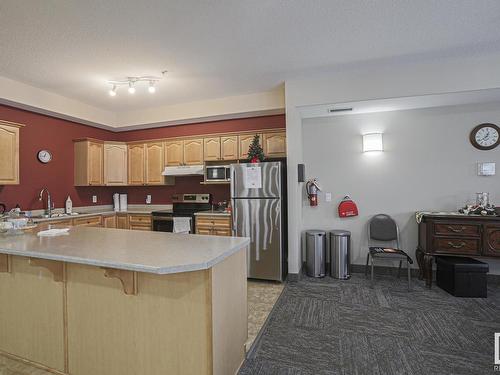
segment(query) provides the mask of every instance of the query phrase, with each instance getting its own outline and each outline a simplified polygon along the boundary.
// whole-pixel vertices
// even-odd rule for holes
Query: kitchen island
[[[243,238],[190,235],[84,227],[72,227],[67,235],[52,237],[37,237],[36,232],[15,236],[0,236],[0,353],[59,374],[85,375],[168,374],[235,374],[244,358],[244,345],[247,337],[246,250],[250,239]]]

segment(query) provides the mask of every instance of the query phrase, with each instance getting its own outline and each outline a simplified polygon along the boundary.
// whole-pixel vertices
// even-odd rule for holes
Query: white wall
[[[309,75],[290,78],[285,82],[285,92],[287,127],[288,200],[289,266],[289,273],[299,273],[301,266],[301,234],[303,218],[302,206],[303,198],[302,194],[303,186],[297,182],[297,164],[303,162],[302,151],[302,119],[298,111],[299,106],[336,103],[386,98],[397,98],[407,96],[446,93],[500,87],[500,76],[497,69],[500,64],[500,53],[486,56],[468,58],[460,57],[437,61],[414,61],[404,65],[389,64],[357,66],[351,69],[324,71]],[[307,172],[311,166],[306,165]]]
[[[320,205],[314,208],[307,205],[307,200],[303,200],[302,215],[302,229],[349,229],[352,233],[352,263],[364,264],[366,257],[366,223],[371,216],[380,213],[387,213],[396,219],[401,230],[402,245],[413,258],[417,242],[417,225],[414,218],[415,210],[455,210],[463,205],[466,201],[475,199],[475,192],[489,191],[492,202],[500,204],[500,172],[495,176],[487,177],[477,176],[477,161],[495,161],[500,169],[500,150],[479,151],[469,143],[469,133],[475,125],[485,122],[497,122],[500,118],[499,104],[492,104],[389,112],[361,115],[351,115],[303,120],[303,159],[307,166],[307,177],[318,177],[324,191],[319,197]],[[383,132],[384,153],[362,153],[362,133]],[[340,219],[336,213],[338,203],[346,193],[350,195],[358,205],[360,216],[353,218]],[[324,201],[324,192],[332,192],[333,201],[329,203]],[[496,273],[500,273],[500,262],[492,263],[490,268]]]

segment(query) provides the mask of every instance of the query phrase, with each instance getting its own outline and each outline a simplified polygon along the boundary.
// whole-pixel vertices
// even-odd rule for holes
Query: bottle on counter
[[[72,214],[72,201],[70,197],[69,195],[65,203],[65,213],[68,214]]]

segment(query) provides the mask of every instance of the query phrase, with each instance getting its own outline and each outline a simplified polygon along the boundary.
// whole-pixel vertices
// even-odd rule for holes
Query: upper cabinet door
[[[152,142],[146,144],[146,164],[145,168],[146,172],[146,179],[145,183],[149,185],[158,185],[163,184],[164,178],[162,175],[164,168],[164,147],[163,142]]]
[[[221,148],[220,146],[221,152],[221,159],[224,160],[237,160],[238,158],[238,136],[222,136],[223,137],[220,137]]]
[[[286,132],[282,131],[283,132],[267,133],[263,134],[263,147],[266,157],[286,157]]]
[[[128,146],[128,185],[144,185],[145,181],[145,144],[132,144]]]
[[[256,134],[244,134],[238,136],[239,142],[239,155],[238,159],[248,159],[248,152],[250,145],[252,142],[255,135]],[[262,134],[259,134],[260,145],[261,143],[262,145]]]
[[[183,140],[176,140],[174,141],[169,141],[165,142],[165,159],[164,164],[167,166],[178,166],[183,164],[183,151],[184,153],[183,144]]]
[[[7,123],[0,121],[0,185],[13,184],[19,184],[19,125]]]
[[[102,143],[88,142],[88,169],[89,185],[104,185],[104,175],[103,168],[104,164],[103,159],[103,152],[104,148]]]
[[[204,138],[204,160],[207,161],[213,161],[220,160],[221,156],[221,138],[219,137],[211,137],[209,138]]]
[[[184,140],[184,165],[192,165],[203,164],[203,139],[201,138],[199,139],[188,139]]]
[[[109,186],[118,185],[125,185],[128,183],[127,174],[127,144],[111,143],[104,143],[104,184]]]

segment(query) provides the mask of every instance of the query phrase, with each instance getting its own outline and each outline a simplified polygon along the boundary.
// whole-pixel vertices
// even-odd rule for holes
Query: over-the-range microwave
[[[211,166],[211,165],[205,167],[205,181],[208,182],[221,182],[230,181],[230,167],[229,165],[217,166]]]

